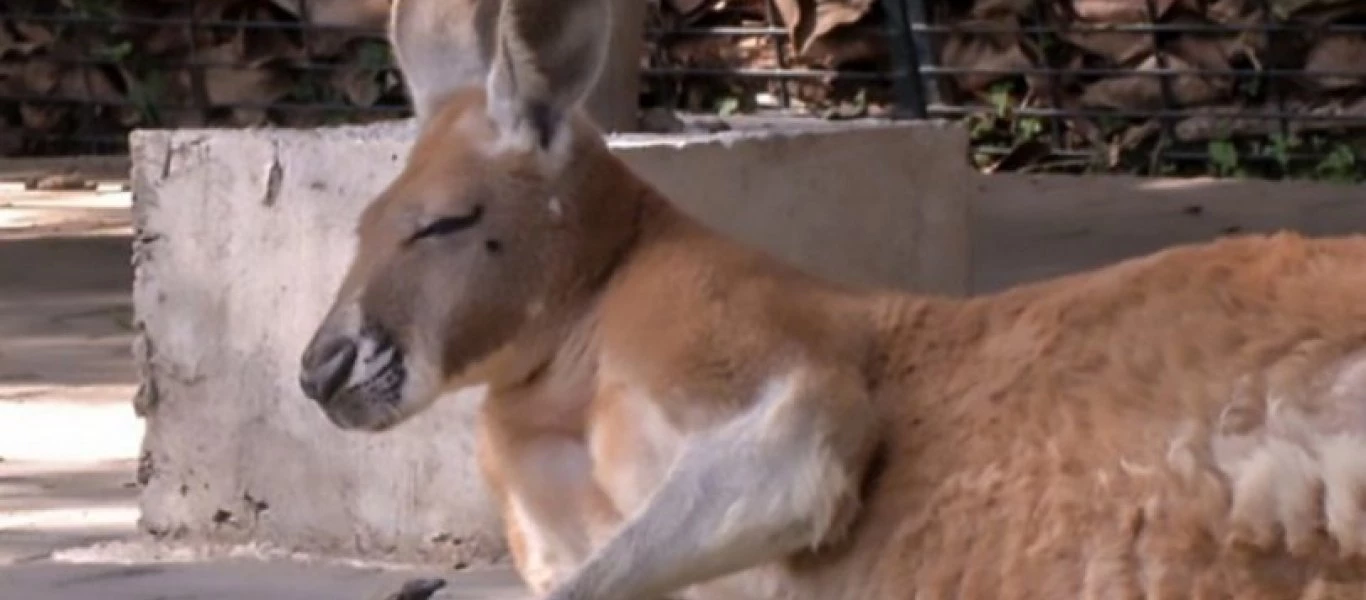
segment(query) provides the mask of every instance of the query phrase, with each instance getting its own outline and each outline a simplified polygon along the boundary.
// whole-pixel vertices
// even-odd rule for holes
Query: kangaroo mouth
[[[384,363],[373,366],[367,377],[340,390],[324,405],[324,412],[331,422],[339,428],[350,430],[382,431],[391,427],[401,420],[400,406],[407,375],[401,353],[392,352]]]

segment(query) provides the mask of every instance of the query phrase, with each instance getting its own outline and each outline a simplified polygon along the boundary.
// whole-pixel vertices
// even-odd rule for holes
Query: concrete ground
[[[51,563],[27,564],[0,569],[0,597],[29,600],[239,600],[253,598],[276,600],[388,600],[409,578],[433,576],[430,572],[286,562],[233,560],[195,563],[101,564],[70,565]],[[470,570],[447,578],[447,585],[431,600],[510,600],[527,598],[519,589],[511,573],[500,570]]]
[[[0,599],[116,600],[266,598],[286,600],[382,599],[411,577],[440,575],[451,582],[438,598],[516,598],[525,593],[506,570],[441,573],[428,569],[291,560],[243,551],[227,558],[175,551],[138,536],[136,470],[143,425],[131,406],[137,383],[131,356],[132,332],[129,197],[118,185],[82,192],[34,192],[0,182]]]

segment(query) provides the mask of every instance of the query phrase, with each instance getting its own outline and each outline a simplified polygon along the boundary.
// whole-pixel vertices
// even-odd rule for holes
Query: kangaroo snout
[[[312,341],[302,356],[299,378],[300,387],[305,395],[316,402],[325,403],[336,394],[348,380],[356,362],[358,351],[356,343],[345,336],[321,336]]]

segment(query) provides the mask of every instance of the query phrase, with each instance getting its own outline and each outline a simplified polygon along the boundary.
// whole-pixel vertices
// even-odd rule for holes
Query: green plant
[[[357,53],[357,61],[361,69],[376,71],[380,71],[389,67],[392,63],[389,45],[385,43],[376,41],[366,41],[359,49]]]
[[[1270,137],[1265,153],[1279,166],[1282,174],[1287,175],[1291,173],[1292,167],[1292,155],[1295,150],[1303,145],[1303,140],[1294,134],[1273,133]]]
[[[1333,182],[1343,183],[1359,181],[1362,177],[1358,170],[1358,164],[1356,153],[1353,148],[1343,143],[1335,143],[1325,156],[1314,166],[1313,171],[1317,178]]]
[[[117,17],[119,12],[117,3],[111,0],[75,0],[72,7],[79,16],[107,19]]]
[[[143,126],[161,124],[160,114],[157,109],[158,104],[164,100],[166,93],[166,74],[159,70],[149,70],[139,77],[133,77],[128,80],[128,97],[133,106],[137,109]]]
[[[1207,145],[1207,150],[1214,175],[1219,177],[1244,176],[1246,173],[1240,163],[1240,155],[1237,146],[1231,141],[1227,139],[1210,140]]]
[[[129,41],[125,40],[117,43],[99,45],[92,50],[92,54],[98,58],[114,62],[121,62],[128,59],[133,54],[133,44]]]
[[[1043,133],[1044,127],[1043,121],[1037,117],[1022,117],[1015,121],[1013,129],[1016,135],[1016,143],[1031,141],[1037,138]]]
[[[715,108],[715,112],[721,117],[731,116],[739,112],[741,107],[741,100],[735,96],[725,96],[717,99]]]

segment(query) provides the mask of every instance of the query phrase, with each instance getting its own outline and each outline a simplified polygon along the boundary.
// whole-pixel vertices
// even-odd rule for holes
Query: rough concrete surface
[[[161,542],[138,534],[136,470],[143,429],[131,406],[137,379],[131,353],[129,194],[114,192],[34,193],[0,185],[0,600],[122,600],[181,599],[380,600],[410,577],[443,577],[449,583],[434,599],[524,599],[525,591],[508,569],[451,573],[446,569],[417,570],[399,565],[341,563],[249,546],[209,548]]]
[[[135,317],[145,336],[139,353],[146,385],[139,404],[147,416],[147,485],[141,503],[143,524],[149,531],[174,537],[281,542],[305,551],[477,564],[505,558],[501,529],[475,468],[472,425],[479,389],[453,395],[410,422],[382,435],[339,431],[297,390],[297,359],[352,255],[354,223],[361,208],[396,175],[413,133],[408,122],[374,126],[313,130],[139,132],[132,137],[136,235]],[[961,132],[930,125],[908,125],[880,130],[770,133],[750,129],[686,140],[625,136],[613,142],[622,157],[701,219],[819,273],[836,279],[962,293],[967,282],[967,207],[958,203],[966,168],[936,154],[945,147],[962,148]]]
[[[1193,178],[1187,179],[1004,174],[975,177],[972,185],[973,223],[973,292],[978,293],[1107,264],[1177,244],[1200,242],[1231,233],[1272,232],[1287,228],[1316,236],[1366,232],[1366,186],[1303,182]]]
[[[755,119],[730,121],[737,129],[728,132],[663,137],[650,135],[617,136],[612,142],[632,169],[670,195],[682,209],[727,235],[756,246],[816,274],[842,283],[893,287],[934,293],[965,294],[970,289],[970,190],[976,174],[965,161],[968,138],[961,129],[931,122],[894,125],[879,121],[845,123],[808,121],[798,130],[792,120]]]

